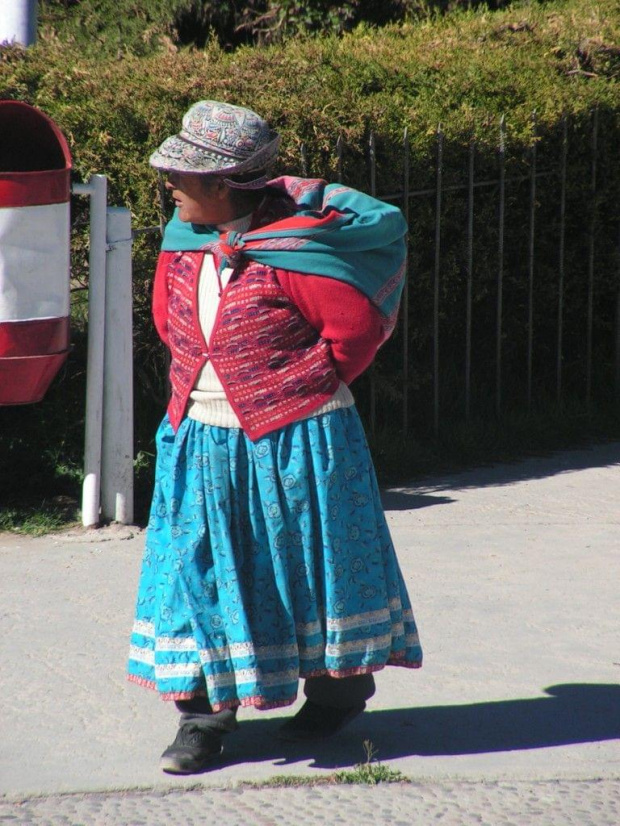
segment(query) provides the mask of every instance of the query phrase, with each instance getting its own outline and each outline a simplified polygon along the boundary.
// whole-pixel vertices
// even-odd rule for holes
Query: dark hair
[[[261,187],[257,189],[238,189],[234,187],[229,187],[229,194],[231,202],[241,214],[248,214],[256,209],[263,199],[265,194],[266,187]],[[264,170],[238,175],[225,176],[234,183],[248,183],[266,175]]]
[[[254,212],[262,201],[268,189],[267,187],[262,187],[258,189],[238,189],[234,187],[227,186],[229,200],[237,217],[241,217]],[[256,180],[260,177],[264,176],[264,172],[259,171],[242,175],[229,175],[231,176],[207,174],[201,176],[203,189],[206,193],[217,181],[222,181],[226,178],[235,183],[246,183],[250,181]]]

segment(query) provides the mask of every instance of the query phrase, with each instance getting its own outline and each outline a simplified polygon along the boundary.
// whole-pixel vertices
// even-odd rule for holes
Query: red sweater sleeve
[[[332,355],[338,375],[348,385],[369,366],[384,338],[383,319],[379,311],[366,296],[353,286],[328,277],[291,272],[277,269],[276,274],[282,287],[306,319],[331,346]]]
[[[174,253],[168,252],[162,252],[159,256],[156,268],[153,288],[152,305],[154,323],[158,333],[164,343],[168,346],[168,297],[167,270],[170,260]]]

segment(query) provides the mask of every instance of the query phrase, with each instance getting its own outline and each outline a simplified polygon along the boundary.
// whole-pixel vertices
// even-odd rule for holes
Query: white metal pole
[[[36,41],[37,19],[37,0],[0,0],[0,43],[15,43],[27,47],[33,45]]]
[[[132,334],[132,261],[131,214],[128,209],[107,207],[106,311],[105,317],[103,421],[101,484],[102,517],[124,524],[133,522],[133,357]]]
[[[89,267],[88,336],[86,405],[84,479],[82,494],[82,522],[84,526],[98,525],[100,518],[100,499],[103,399],[103,381],[106,272],[106,231],[107,177],[102,175],[92,175],[88,185],[74,185],[73,191],[79,194],[90,194],[90,244]]]

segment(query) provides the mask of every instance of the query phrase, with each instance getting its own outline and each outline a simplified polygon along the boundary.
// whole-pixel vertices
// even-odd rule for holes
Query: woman
[[[388,664],[419,667],[422,656],[414,619],[384,517],[369,452],[348,384],[368,366],[395,323],[404,270],[406,224],[399,210],[347,188],[313,180],[282,178],[269,181],[265,171],[277,156],[279,138],[259,116],[246,108],[202,100],[186,113],[180,134],[167,139],[149,159],[152,166],[164,173],[177,210],[165,233],[155,278],[153,304],[155,325],[171,352],[171,403],[157,435],[157,471],[131,644],[129,678],[174,701],[181,714],[176,740],[162,754],[161,767],[171,773],[197,773],[222,752],[222,736],[236,728],[236,708],[249,705],[264,709],[293,704],[302,677],[307,702],[279,731],[283,740],[329,737],[363,711],[374,690],[373,673]]]

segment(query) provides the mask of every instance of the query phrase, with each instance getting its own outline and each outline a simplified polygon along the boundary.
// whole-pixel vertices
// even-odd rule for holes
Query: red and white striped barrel
[[[24,404],[40,401],[66,358],[69,347],[70,250],[70,181],[71,157],[66,140],[52,120],[29,104],[13,101],[0,101],[0,267],[0,405]]]

